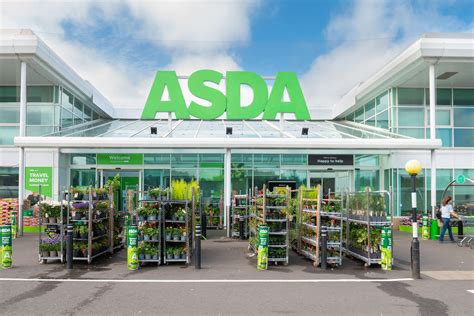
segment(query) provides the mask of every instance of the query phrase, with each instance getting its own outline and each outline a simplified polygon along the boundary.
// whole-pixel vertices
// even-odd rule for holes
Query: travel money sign
[[[293,113],[297,120],[307,120],[311,119],[303,93],[295,73],[291,72],[278,72],[270,92],[264,78],[253,72],[241,71],[228,71],[225,76],[226,82],[225,94],[216,88],[206,85],[206,83],[213,83],[218,85],[224,77],[222,73],[212,70],[198,70],[191,75],[188,80],[188,87],[191,94],[210,103],[210,105],[205,105],[192,101],[187,105],[175,71],[158,71],[154,80],[141,117],[143,119],[155,119],[157,112],[174,112],[177,119],[189,119],[193,117],[206,120],[217,119],[225,113],[228,120],[243,120],[256,118],[263,113],[263,120],[275,120],[278,113]],[[253,100],[249,105],[241,106],[241,88],[244,84],[253,90]],[[162,99],[166,87],[169,97],[166,101]],[[288,100],[282,100],[286,89]]]

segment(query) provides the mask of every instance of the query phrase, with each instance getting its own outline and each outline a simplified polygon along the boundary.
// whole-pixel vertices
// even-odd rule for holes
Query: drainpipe
[[[228,238],[232,237],[231,236],[231,229],[230,225],[231,221],[230,217],[231,195],[231,148],[226,148],[224,159],[224,205],[225,209],[224,224],[226,227],[226,233]]]
[[[24,224],[23,219],[23,213],[24,205],[23,200],[25,195],[24,191],[25,183],[25,153],[23,147],[19,147],[19,184],[18,193],[19,213],[18,215],[19,235],[23,237],[23,228]],[[26,118],[27,94],[26,73],[27,69],[25,61],[21,61],[20,68],[20,123],[19,136],[23,137],[26,136]]]
[[[436,139],[436,79],[435,75],[436,71],[434,63],[430,63],[429,68],[429,88],[430,102],[429,106],[430,112],[430,139],[432,140]],[[431,190],[431,205],[432,219],[436,218],[435,217],[436,201],[436,153],[434,149],[431,149]]]

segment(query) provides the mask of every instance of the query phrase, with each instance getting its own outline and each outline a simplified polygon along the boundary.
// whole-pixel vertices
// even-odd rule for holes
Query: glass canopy
[[[386,130],[343,120],[339,121],[295,121],[285,120],[279,121],[249,120],[239,121],[217,120],[208,121],[202,120],[108,120],[102,119],[85,125],[60,131],[46,136],[79,137],[135,138],[266,138],[319,138],[332,139],[336,138],[357,139],[364,139],[373,138],[377,139],[394,138],[409,139],[410,137],[392,133]],[[227,131],[231,128],[231,134],[227,134]]]

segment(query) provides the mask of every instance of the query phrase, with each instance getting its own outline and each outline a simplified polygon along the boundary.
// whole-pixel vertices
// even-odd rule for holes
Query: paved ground
[[[406,234],[395,234],[395,268],[391,271],[382,271],[376,267],[365,268],[362,263],[346,258],[342,268],[324,271],[313,267],[310,262],[292,254],[289,266],[273,266],[267,271],[256,271],[256,259],[247,257],[246,242],[224,240],[215,235],[203,244],[203,269],[198,271],[191,266],[174,265],[144,268],[138,271],[127,271],[124,250],[110,258],[104,257],[90,265],[76,263],[74,271],[69,274],[62,264],[38,264],[36,257],[37,236],[27,236],[14,242],[15,268],[7,270],[0,270],[0,314],[30,315],[35,314],[172,314],[226,315],[230,314],[255,315],[282,314],[385,315],[471,315],[474,308],[474,294],[466,290],[474,290],[474,251],[450,243],[442,244],[425,240],[421,244],[423,280],[410,280],[409,259],[410,236]]]

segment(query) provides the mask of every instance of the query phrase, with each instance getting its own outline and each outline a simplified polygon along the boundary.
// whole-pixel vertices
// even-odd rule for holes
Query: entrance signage
[[[354,156],[352,155],[309,155],[308,158],[308,164],[310,165],[333,166],[352,166],[354,163]]]
[[[97,153],[97,164],[100,165],[142,165],[144,160],[144,155],[142,154],[103,154],[99,153],[98,155]]]
[[[156,114],[160,112],[174,112],[177,119],[188,119],[192,117],[207,120],[217,119],[225,113],[228,120],[240,120],[256,118],[263,113],[263,120],[275,120],[278,113],[294,113],[296,120],[307,120],[311,119],[303,93],[295,72],[278,72],[270,92],[264,79],[254,72],[240,71],[228,71],[225,76],[226,83],[225,94],[216,87],[210,87],[207,83],[218,85],[224,77],[222,73],[212,70],[199,70],[190,75],[188,82],[188,89],[193,96],[207,101],[211,105],[206,105],[193,101],[187,105],[175,71],[158,71],[154,80],[141,117],[143,119],[155,119]],[[253,100],[249,105],[241,106],[241,89],[244,85],[249,87],[253,92]],[[165,89],[167,89],[169,98],[163,101]],[[285,90],[288,96],[288,101],[283,101]]]
[[[39,193],[48,197],[52,198],[52,191],[53,193],[52,184],[52,167],[25,167],[25,189],[28,191]]]
[[[461,174],[457,176],[456,181],[459,184],[464,184],[466,181],[466,177],[463,175]]]

